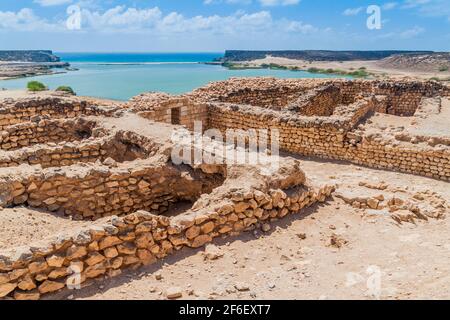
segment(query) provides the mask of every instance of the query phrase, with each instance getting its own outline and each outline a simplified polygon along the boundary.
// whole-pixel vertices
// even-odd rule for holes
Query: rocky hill
[[[4,61],[35,62],[60,62],[60,58],[54,55],[51,50],[13,50],[1,51],[0,49],[0,61]]]
[[[450,69],[450,52],[444,52],[442,53],[418,54],[405,54],[395,55],[384,59],[378,62],[378,65],[385,68],[399,69],[408,70],[413,69],[418,71],[429,72],[448,72]]]
[[[250,61],[264,58],[269,55],[275,57],[287,58],[291,59],[311,61],[343,61],[366,60],[380,60],[394,55],[403,54],[430,54],[434,52],[430,51],[395,51],[391,50],[385,51],[336,51],[314,50],[303,50],[299,51],[295,50],[279,51],[256,51],[234,50],[226,50],[224,58],[224,62],[237,61]]]

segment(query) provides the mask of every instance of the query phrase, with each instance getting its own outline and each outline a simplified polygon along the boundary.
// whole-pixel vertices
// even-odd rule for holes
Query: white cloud
[[[243,5],[251,4],[252,2],[252,0],[225,0],[226,3],[231,4],[245,4]]]
[[[299,4],[301,0],[259,0],[262,6],[268,6],[266,7],[273,6],[282,6],[295,5]]]
[[[407,8],[406,9],[418,7],[431,2],[431,0],[405,0],[403,6],[403,8]]]
[[[258,0],[259,3],[264,7],[284,6],[295,5],[299,4],[302,0]],[[250,0],[205,0],[202,2],[206,5],[221,3],[234,4],[247,5],[252,3],[254,1]]]
[[[402,9],[406,9],[415,10],[420,16],[427,17],[447,17],[448,21],[450,21],[450,7],[449,0],[405,0],[402,6]]]
[[[221,3],[234,4],[238,5],[239,4],[243,5],[247,5],[252,3],[252,0],[205,0],[202,2],[206,5],[216,4]]]
[[[425,32],[425,29],[421,27],[417,26],[416,26],[412,28],[404,31],[399,34],[401,38],[408,39],[413,38]]]
[[[133,8],[128,8],[124,6],[117,6],[102,13],[95,11],[94,12],[87,9],[82,9],[82,21],[83,27],[106,31],[112,29],[121,29],[129,31],[132,30],[137,30],[154,27],[162,18],[162,13],[158,7],[140,10]]]
[[[383,34],[377,37],[377,38],[384,39],[409,39],[414,38],[421,34],[425,32],[425,28],[418,26],[413,26],[415,27],[399,32],[394,32]]]
[[[158,7],[140,10],[132,8],[127,8],[123,6],[118,6],[104,12],[92,11],[86,9],[82,9],[83,29],[104,32],[155,32],[162,35],[174,33],[185,33],[191,35],[196,32],[208,32],[212,34],[230,34],[263,32],[281,32],[300,33],[307,34],[318,30],[311,25],[298,21],[284,19],[274,20],[269,11],[262,11],[251,13],[240,11],[228,16],[222,16],[218,15],[186,17],[182,14],[177,12],[172,12],[164,15]]]
[[[35,15],[32,9],[24,8],[17,12],[5,11],[0,11],[0,31],[5,30],[30,31],[51,31],[55,30],[60,26],[48,23],[45,19],[42,19]]]
[[[250,13],[240,10],[230,15],[216,15],[187,17],[178,12],[163,13],[158,7],[139,9],[122,6],[117,6],[107,10],[83,8],[81,12],[82,18],[82,29],[76,32],[113,34],[117,33],[140,34],[144,33],[162,37],[174,34],[181,34],[187,37],[202,35],[228,35],[232,37],[254,34],[276,34],[281,36],[309,34],[320,31],[310,24],[299,21],[287,19],[274,19],[269,11],[265,10]],[[25,30],[37,32],[75,32],[66,30],[64,19],[50,22],[35,15],[31,9],[23,9],[17,12],[0,12],[0,30],[11,30],[20,31]]]
[[[382,7],[383,10],[391,10],[395,8],[396,6],[397,8],[398,3],[396,2],[389,2],[382,5]]]
[[[239,32],[257,32],[269,29],[273,23],[270,13],[266,11],[251,13],[253,14],[239,13],[229,16],[221,16],[217,15],[209,16],[198,16],[187,18],[181,14],[173,12],[164,17],[156,26],[157,30],[162,34],[188,32],[187,33],[208,31],[214,34],[235,34]]]
[[[318,31],[318,29],[309,24],[304,24],[303,22],[297,21],[291,21],[287,23],[286,31],[291,32],[306,34],[316,32]]]
[[[54,6],[71,3],[73,1],[71,0],[34,0],[34,3],[37,3],[41,5],[42,6]]]
[[[350,16],[354,16],[359,14],[364,8],[363,7],[360,7],[356,8],[350,8],[346,9],[343,13],[343,15]]]

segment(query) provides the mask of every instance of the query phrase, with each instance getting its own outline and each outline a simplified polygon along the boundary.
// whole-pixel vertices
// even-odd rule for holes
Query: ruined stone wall
[[[332,85],[326,85],[321,87],[312,89],[308,91],[303,95],[296,101],[289,106],[289,110],[293,111],[305,116],[331,116],[333,113],[336,106],[342,103],[342,98],[341,93],[338,86]]]
[[[356,144],[346,144],[347,153],[345,155],[345,159],[361,165],[382,169],[386,169],[425,176],[443,180],[450,181],[450,148],[424,148],[402,145],[391,145],[379,139],[371,139],[365,136],[364,139]]]
[[[152,98],[147,104],[145,96],[140,96],[143,98],[139,100],[136,96],[130,104],[131,108],[134,108],[138,115],[150,120],[171,124],[178,124],[184,126],[190,130],[194,130],[194,121],[202,121],[202,123],[207,124],[208,120],[208,108],[206,103],[196,103],[185,97],[173,98],[162,97],[162,101],[156,101]]]
[[[144,211],[139,211],[120,218],[115,217],[109,222],[86,228],[76,233],[60,235],[38,246],[16,248],[0,255],[0,299],[5,296],[20,300],[38,299],[43,295],[63,289],[68,285],[79,284],[83,285],[90,279],[104,276],[111,278],[121,274],[122,270],[150,264],[185,247],[198,248],[220,236],[237,234],[244,230],[250,229],[260,222],[275,220],[294,213],[318,201],[322,201],[333,192],[333,186],[324,186],[316,191],[302,187],[285,191],[279,189],[266,192],[256,190],[233,196],[232,198],[199,211],[194,214],[187,214],[173,218],[154,215]]]
[[[280,110],[288,106],[292,102],[296,100],[302,92],[297,89],[293,89],[286,87],[279,87],[281,88],[265,89],[261,90],[255,89],[244,88],[237,91],[233,92],[226,96],[222,96],[218,97],[218,102],[235,103],[244,104],[268,108],[276,110]]]
[[[347,160],[358,164],[376,168],[381,168],[422,175],[450,181],[450,152],[449,148],[440,149],[431,147],[423,148],[413,146],[409,148],[401,145],[393,145],[382,139],[375,139],[371,140],[366,137],[355,137],[351,131],[356,124],[377,106],[372,99],[368,101],[364,100],[351,105],[337,107],[334,115],[330,117],[294,117],[287,115],[257,111],[253,108],[242,106],[230,106],[215,104],[210,105],[210,127],[220,129],[224,134],[228,128],[235,129],[266,129],[271,128],[278,129],[280,134],[280,150],[308,156],[316,156],[331,159]]]
[[[4,205],[26,205],[32,207],[74,216],[84,219],[97,219],[103,216],[120,215],[143,209],[159,212],[166,212],[170,203],[182,200],[191,200],[210,189],[217,181],[206,175],[192,177],[194,173],[187,171],[181,171],[175,167],[164,164],[156,165],[151,163],[150,159],[139,164],[134,162],[115,168],[110,168],[98,164],[94,165],[76,166],[44,169],[42,173],[21,167],[22,174],[13,180],[9,180],[0,184]],[[0,168],[0,178],[3,173]]]
[[[89,104],[85,101],[56,98],[35,98],[33,99],[25,99],[8,103],[8,101],[4,101],[0,102],[0,130],[4,130],[8,126],[30,121],[36,116],[47,116],[52,119],[61,118],[72,118],[84,115],[111,115],[115,110],[115,108],[105,108]]]
[[[76,143],[64,143],[64,145],[48,146],[44,148],[25,148],[15,152],[8,152],[0,153],[0,167],[15,167],[23,164],[32,165],[40,165],[44,168],[52,167],[67,166],[81,162],[94,162],[98,160],[103,161],[108,157],[109,150],[106,147],[105,143],[98,141],[88,141],[90,142]]]
[[[294,79],[281,79],[266,77],[258,77],[254,78],[234,78],[224,81],[213,82],[186,95],[195,101],[204,103],[215,102],[242,104],[251,105],[276,110],[281,110],[289,106],[289,104],[293,103],[303,94],[310,89],[325,82],[319,79],[305,79],[301,81]]]
[[[408,81],[404,82],[380,81],[345,81],[336,83],[340,88],[343,99],[343,103],[348,103],[353,101],[355,96],[379,95],[385,97],[386,113],[401,116],[413,116],[423,97],[431,97],[439,95],[446,96],[450,96],[450,89],[442,84],[435,82]]]
[[[42,119],[38,118],[36,122],[26,122],[6,127],[3,131],[0,132],[0,146],[2,150],[14,150],[36,144],[49,143],[53,143],[77,141],[87,138],[91,135],[91,131],[95,124],[94,122],[88,122],[60,119],[54,120]]]
[[[15,167],[23,164],[32,165],[39,165],[43,168],[53,167],[68,166],[78,163],[87,163],[99,161],[103,162],[110,157],[115,162],[133,161],[131,160],[142,159],[155,154],[157,149],[157,145],[147,142],[141,141],[129,133],[118,132],[116,135],[99,138],[92,137],[86,140],[73,142],[65,142],[55,145],[51,144],[27,147],[12,151],[0,152],[0,167]]]
[[[213,104],[210,105],[210,127],[219,129],[225,134],[227,129],[277,129],[279,133],[279,138],[280,148],[285,151],[307,155],[323,156],[338,159],[343,157],[346,151],[344,145],[344,141],[347,131],[351,129],[363,116],[373,108],[372,100],[363,100],[352,105],[344,107],[349,112],[342,112],[343,116],[323,117],[315,117],[297,116],[293,117],[291,113],[280,114],[275,112],[261,110],[257,110],[248,106],[244,106]]]

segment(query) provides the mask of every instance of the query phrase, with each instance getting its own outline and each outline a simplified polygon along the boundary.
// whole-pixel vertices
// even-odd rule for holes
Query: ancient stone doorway
[[[172,108],[171,111],[171,123],[175,125],[176,125],[180,124],[180,120],[181,112],[180,108]]]

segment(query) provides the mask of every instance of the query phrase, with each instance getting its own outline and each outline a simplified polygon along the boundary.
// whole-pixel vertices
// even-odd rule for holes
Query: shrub
[[[310,67],[312,68],[308,68],[307,71],[311,73],[317,73],[321,70],[315,67]]]
[[[38,81],[30,81],[29,83],[28,81],[27,88],[28,90],[33,92],[44,91],[48,89],[44,84]]]
[[[59,86],[56,90],[56,91],[63,92],[73,95],[76,95],[75,91],[69,86]]]
[[[365,77],[369,76],[369,73],[367,71],[363,70],[357,70],[359,71],[350,72],[349,75],[356,77]]]
[[[449,70],[449,67],[445,66],[443,66],[439,68],[440,73],[441,72],[445,72]]]

